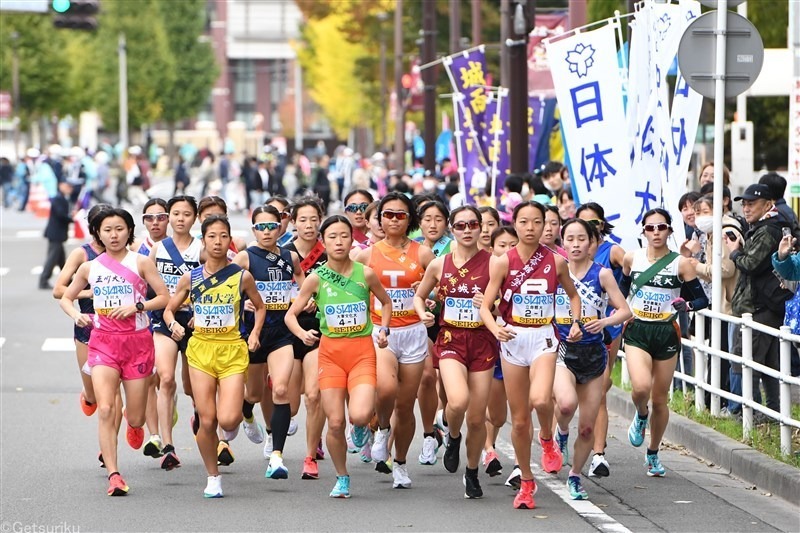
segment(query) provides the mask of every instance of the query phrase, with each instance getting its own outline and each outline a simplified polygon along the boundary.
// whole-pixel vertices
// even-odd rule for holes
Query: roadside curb
[[[800,490],[800,472],[791,466],[771,458],[712,429],[695,422],[683,416],[671,411],[669,423],[664,436],[666,440],[683,445],[697,455],[725,469],[735,476],[791,503],[796,503]],[[634,415],[635,409],[628,393],[613,385],[607,396],[607,405],[609,410],[631,419]]]

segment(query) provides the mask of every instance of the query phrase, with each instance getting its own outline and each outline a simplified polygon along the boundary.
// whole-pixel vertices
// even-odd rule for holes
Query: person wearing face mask
[[[564,165],[557,161],[549,161],[543,168],[541,173],[542,181],[547,189],[550,197],[557,196],[564,186],[564,182],[562,172]]]

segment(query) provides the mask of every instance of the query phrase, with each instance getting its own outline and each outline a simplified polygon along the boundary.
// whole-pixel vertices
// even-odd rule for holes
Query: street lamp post
[[[403,12],[403,0],[397,0],[395,3],[394,26],[394,65],[395,87],[396,97],[397,101],[395,119],[395,142],[394,146],[395,160],[395,169],[401,174],[404,170],[404,155],[405,151],[404,142],[404,112],[402,100],[403,90],[402,80],[403,74],[403,28],[402,24]]]
[[[18,112],[20,108],[19,103],[19,72],[18,49],[19,32],[13,31],[10,35],[12,46],[12,115],[14,152],[16,160],[19,161],[20,157],[19,150],[19,119]]]
[[[379,74],[380,78],[380,98],[381,120],[381,149],[386,149],[388,144],[387,135],[387,113],[386,104],[387,82],[386,47],[386,42],[385,33],[383,30],[383,24],[388,18],[387,12],[379,12],[376,16],[380,23],[380,70]]]

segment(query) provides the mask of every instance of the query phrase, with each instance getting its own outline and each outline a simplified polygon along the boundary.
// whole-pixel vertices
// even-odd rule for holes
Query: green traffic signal
[[[68,11],[71,6],[70,0],[52,0],[52,6],[53,10],[58,13],[64,13]]]

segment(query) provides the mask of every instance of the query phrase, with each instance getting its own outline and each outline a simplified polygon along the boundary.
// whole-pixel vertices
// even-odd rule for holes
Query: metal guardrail
[[[792,454],[791,428],[800,428],[800,421],[791,417],[791,385],[800,387],[800,378],[791,376],[791,343],[800,343],[800,335],[793,335],[787,326],[775,329],[753,321],[752,314],[744,314],[741,318],[708,310],[696,312],[694,339],[682,339],[682,345],[694,349],[694,375],[684,373],[682,354],[678,354],[678,363],[674,376],[682,381],[685,393],[688,385],[692,385],[697,389],[711,394],[710,415],[717,417],[721,416],[721,398],[741,403],[743,432],[746,436],[752,431],[754,410],[780,423],[780,444],[782,455],[787,456]],[[727,335],[727,331],[721,329],[722,321],[740,326],[742,333],[742,356],[714,349],[706,343],[705,319],[712,319],[712,328],[720,328],[720,335]],[[779,370],[774,369],[753,361],[753,330],[779,338],[780,350]],[[780,411],[775,411],[753,400],[753,370],[779,380],[779,401]],[[738,395],[721,389],[720,378],[720,362],[722,358],[742,366],[742,394]],[[695,409],[706,410],[705,394],[698,392],[695,396]],[[626,365],[622,365],[622,384],[630,384]],[[706,359],[710,359],[710,372],[706,372]],[[624,358],[624,352],[620,351],[619,356]]]

